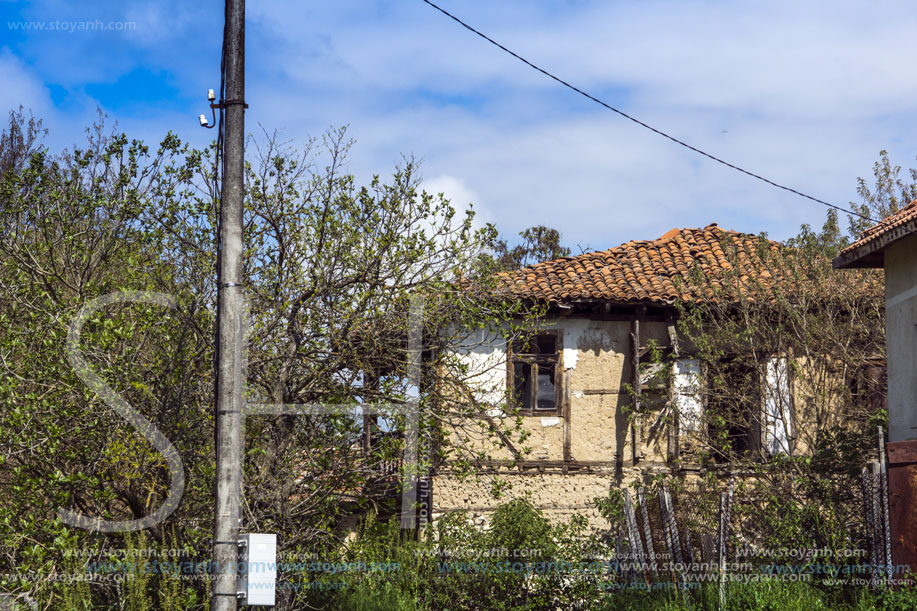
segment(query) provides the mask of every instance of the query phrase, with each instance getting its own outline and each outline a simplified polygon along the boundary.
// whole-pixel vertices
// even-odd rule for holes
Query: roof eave
[[[854,250],[848,253],[842,253],[832,260],[832,268],[837,269],[876,268],[884,268],[884,248],[879,249],[870,244]]]
[[[893,243],[917,232],[917,219],[912,219],[905,223],[883,232],[860,246],[842,252],[832,262],[832,266],[836,269],[867,268],[884,268],[884,251]]]

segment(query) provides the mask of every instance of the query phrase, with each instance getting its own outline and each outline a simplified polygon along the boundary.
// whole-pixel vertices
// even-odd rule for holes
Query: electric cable
[[[479,31],[444,9],[440,7],[430,0],[422,1],[480,37],[537,71],[588,99],[649,130],[679,145],[725,166],[773,186],[834,209],[874,222],[879,222],[870,217],[817,198],[787,186],[783,185],[717,157],[664,132],[636,118],[567,82],[535,64]]]

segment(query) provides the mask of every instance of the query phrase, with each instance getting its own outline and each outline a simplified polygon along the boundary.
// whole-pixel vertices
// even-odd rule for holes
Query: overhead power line
[[[839,211],[874,222],[878,222],[870,217],[814,197],[792,188],[778,183],[722,159],[687,143],[652,126],[597,98],[531,62],[463,21],[430,0],[421,0],[478,36],[537,71],[566,87],[611,111],[679,145],[725,166],[773,186]]]

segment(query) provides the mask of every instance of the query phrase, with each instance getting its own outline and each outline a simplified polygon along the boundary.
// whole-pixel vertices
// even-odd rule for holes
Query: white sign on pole
[[[268,534],[248,533],[240,535],[239,572],[239,585],[240,603],[244,605],[261,606],[271,606],[275,605],[277,553],[276,534]]]

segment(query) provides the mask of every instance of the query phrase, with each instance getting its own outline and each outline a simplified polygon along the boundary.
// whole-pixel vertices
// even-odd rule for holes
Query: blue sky
[[[356,141],[349,168],[360,178],[389,174],[405,154],[421,158],[426,188],[449,195],[459,207],[473,201],[481,216],[509,235],[533,224],[560,228],[567,243],[601,249],[632,239],[652,239],[674,227],[700,227],[713,222],[732,229],[788,238],[802,222],[821,224],[825,208],[721,167],[671,143],[574,94],[482,41],[418,0],[311,2],[248,2],[247,130],[278,129],[295,142],[345,124]],[[917,84],[911,63],[917,55],[917,9],[912,2],[771,1],[717,2],[651,0],[642,2],[440,0],[442,6],[534,62],[642,120],[736,164],[840,206],[856,198],[856,177],[868,177],[881,149],[906,168],[917,164]],[[196,115],[206,111],[205,90],[217,87],[223,12],[222,2],[11,2],[0,0],[0,109],[24,105],[47,122],[53,146],[72,146],[100,107],[130,135],[154,143],[170,130],[194,144],[204,145],[215,132],[198,128]]]

